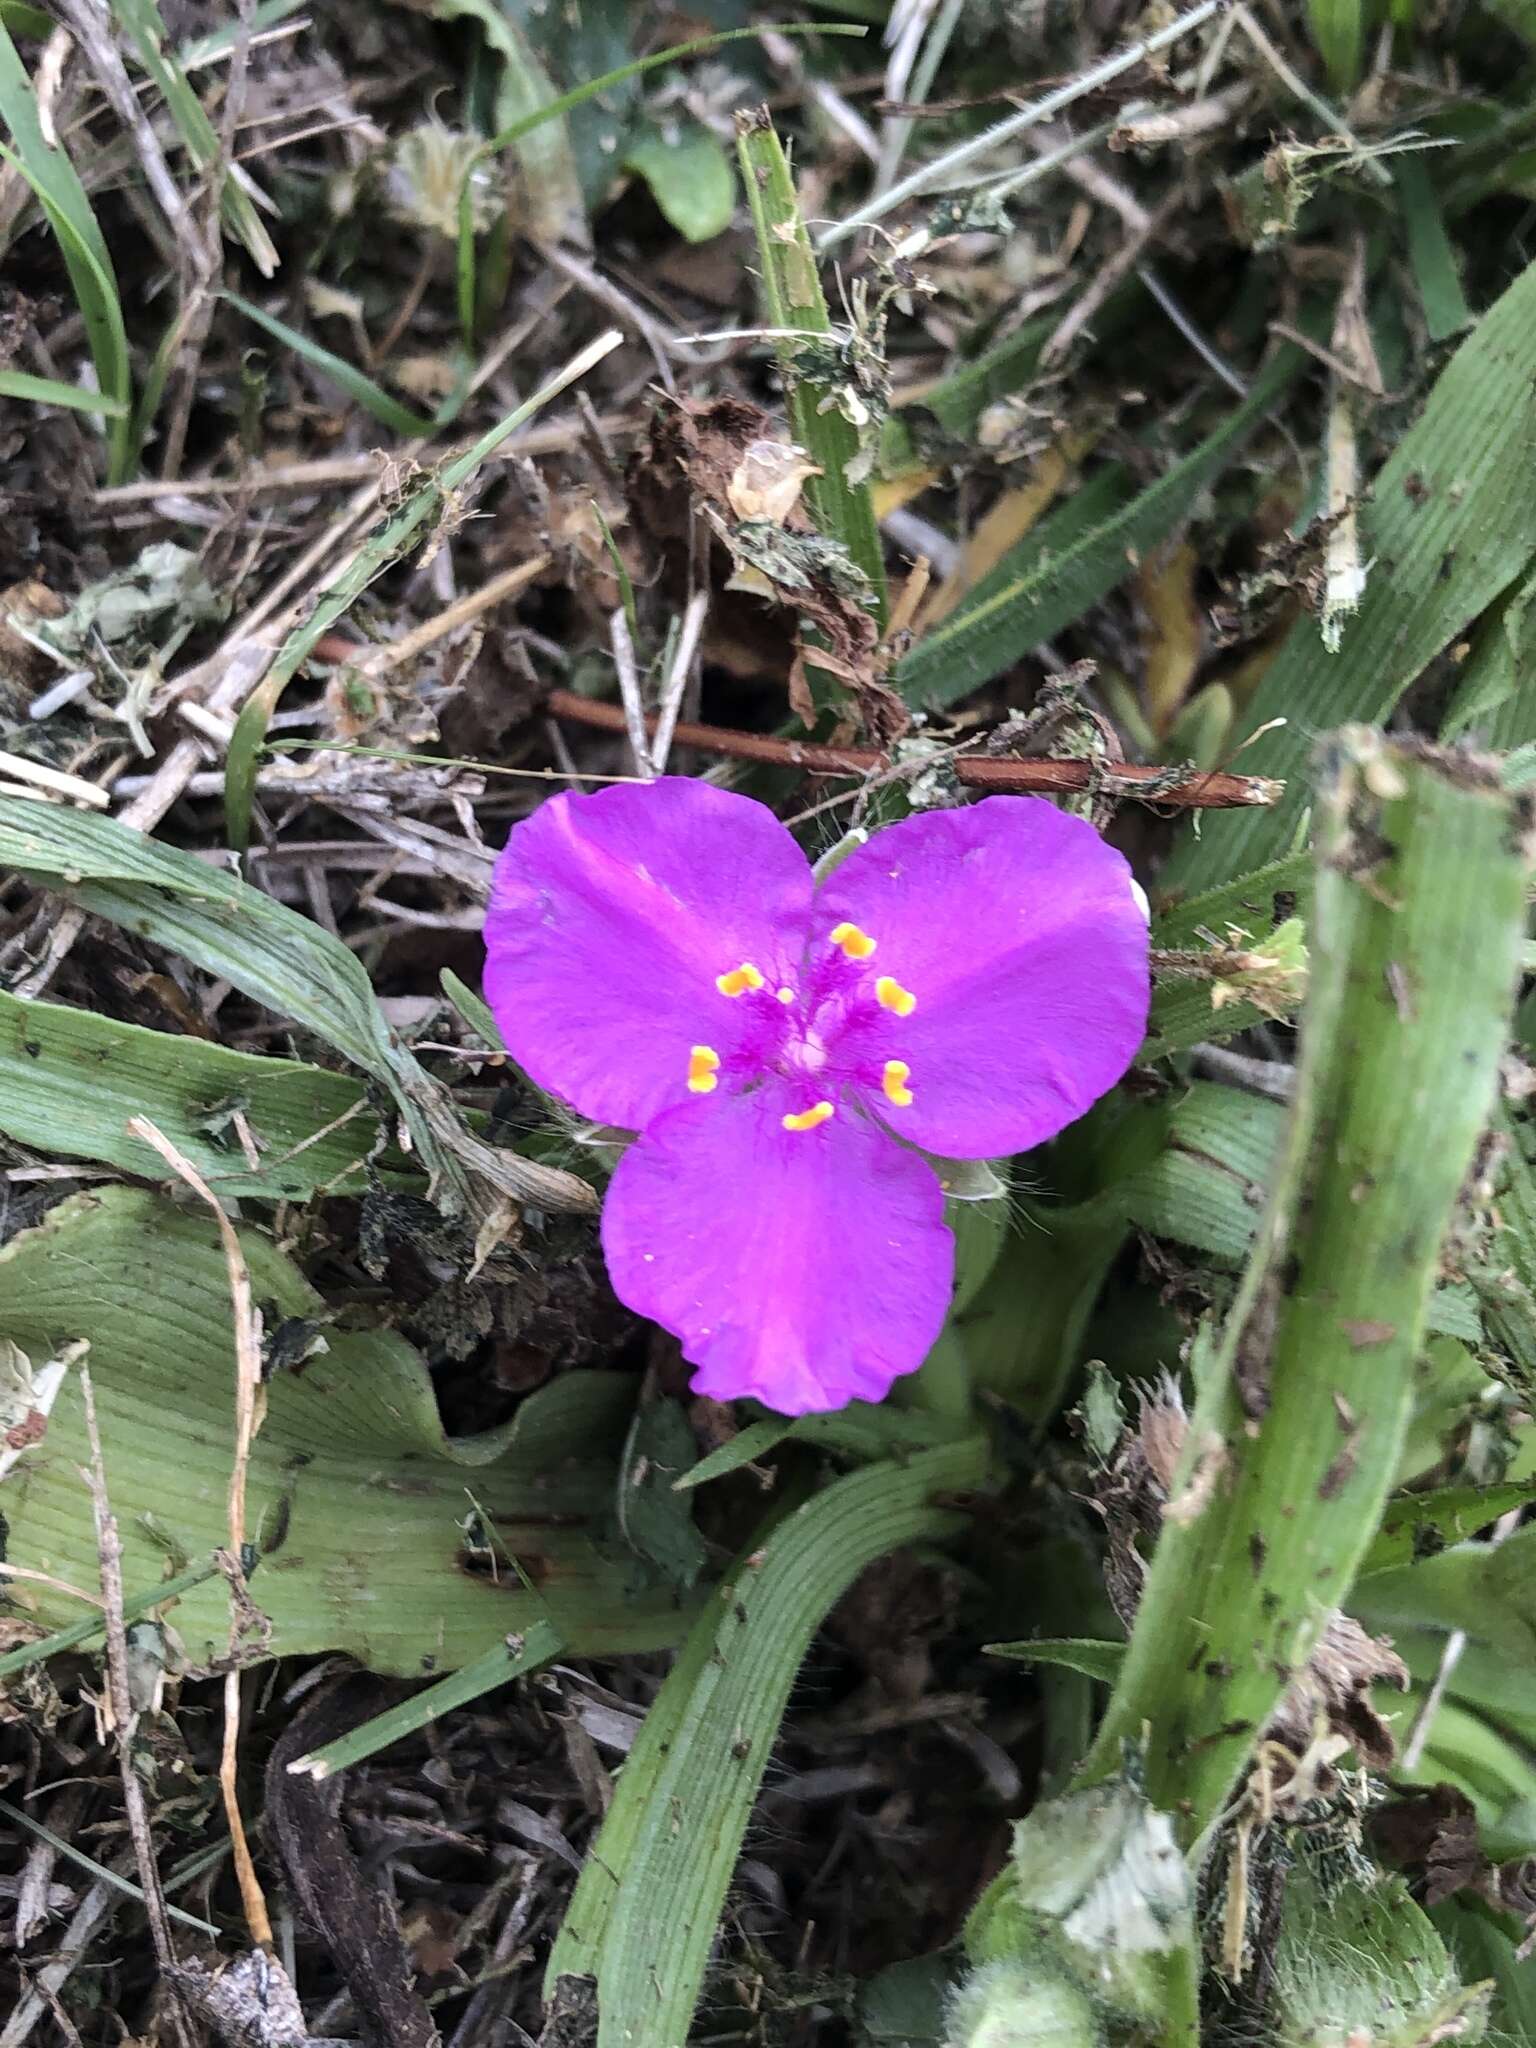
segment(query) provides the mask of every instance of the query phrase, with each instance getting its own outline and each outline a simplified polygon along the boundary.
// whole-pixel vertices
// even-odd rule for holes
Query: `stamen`
[[[882,1086],[887,1099],[894,1105],[900,1107],[910,1106],[913,1100],[913,1092],[906,1084],[910,1075],[910,1067],[907,1062],[894,1058],[884,1063]]]
[[[844,921],[838,924],[829,935],[831,944],[840,948],[849,960],[861,960],[869,958],[876,951],[877,941],[852,923]]]
[[[880,1006],[901,1017],[909,1016],[916,1009],[916,997],[888,974],[878,978],[875,985],[875,994]]]
[[[805,1111],[786,1114],[782,1119],[783,1128],[788,1131],[803,1132],[816,1128],[834,1115],[834,1104],[822,1099]]]
[[[718,1085],[717,1072],[721,1063],[718,1053],[708,1046],[697,1045],[691,1048],[687,1072],[687,1086],[690,1091],[699,1094],[707,1094],[714,1091]]]
[[[747,992],[761,989],[765,984],[765,978],[756,966],[749,962],[743,962],[740,966],[716,978],[716,986],[720,993],[728,997],[737,997]]]

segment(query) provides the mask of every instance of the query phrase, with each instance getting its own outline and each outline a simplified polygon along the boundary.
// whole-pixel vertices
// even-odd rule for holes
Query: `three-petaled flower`
[[[597,1122],[640,1133],[617,1163],[601,1219],[605,1260],[620,1299],[678,1335],[697,1391],[723,1400],[749,1395],[789,1415],[879,1398],[932,1348],[950,1304],[955,1253],[932,1159],[991,1158],[1032,1148],[1078,1117],[1122,1076],[1145,1034],[1149,945],[1144,904],[1126,862],[1086,823],[1037,798],[1001,797],[896,822],[847,855],[819,886],[803,851],[766,806],[695,780],[667,779],[550,800],[514,829],[498,864],[487,922],[486,992],[509,1052],[537,1083]]]

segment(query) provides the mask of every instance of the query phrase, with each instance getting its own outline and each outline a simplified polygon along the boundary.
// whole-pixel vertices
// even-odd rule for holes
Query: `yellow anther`
[[[861,960],[869,958],[876,951],[877,941],[852,923],[845,921],[837,925],[830,934],[830,942],[841,949],[849,960]]]
[[[761,989],[765,984],[765,978],[756,966],[749,962],[745,962],[736,968],[716,978],[716,986],[720,993],[728,997],[736,997],[750,991]]]
[[[699,1045],[691,1048],[687,1072],[687,1086],[690,1091],[699,1094],[708,1094],[717,1088],[717,1071],[721,1064],[719,1055],[711,1047]]]
[[[782,1120],[783,1128],[788,1131],[803,1132],[816,1128],[834,1115],[834,1106],[830,1101],[821,1100],[803,1112],[785,1114]]]
[[[876,999],[882,1007],[900,1017],[910,1016],[916,1007],[916,997],[902,986],[890,975],[878,977],[875,986]]]
[[[910,1075],[910,1067],[906,1061],[894,1059],[884,1063],[882,1084],[885,1095],[892,1104],[899,1107],[910,1106],[913,1100],[912,1090],[906,1085]]]

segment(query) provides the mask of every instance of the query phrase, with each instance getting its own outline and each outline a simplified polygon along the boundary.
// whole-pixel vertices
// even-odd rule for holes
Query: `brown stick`
[[[1143,764],[1109,763],[1073,758],[991,758],[955,754],[949,764],[960,785],[990,793],[1072,794],[1096,787],[1142,801],[1183,809],[1256,807],[1274,804],[1283,785],[1268,778],[1210,770],[1169,784],[1167,769]],[[675,726],[674,743],[723,756],[801,770],[806,773],[858,777],[890,768],[889,758],[874,750],[828,746],[682,721]],[[548,712],[559,719],[617,733],[626,731],[624,709],[556,688],[545,701]]]

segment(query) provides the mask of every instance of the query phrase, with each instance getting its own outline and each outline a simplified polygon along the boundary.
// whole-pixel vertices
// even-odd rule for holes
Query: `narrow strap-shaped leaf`
[[[1042,551],[1037,534],[1004,560],[938,629],[916,644],[895,670],[895,681],[909,703],[945,706],[955,702],[1083,614],[1130,574],[1135,557],[1167,538],[1188,515],[1199,493],[1267,414],[1304,365],[1304,351],[1288,343],[1276,351],[1247,396],[1216,431],[1157,482],[1105,516],[1060,553]]]
[[[549,1997],[560,1999],[562,1979],[597,1978],[600,2048],[685,2041],[732,1871],[793,1680],[821,1619],[867,1563],[901,1544],[953,1534],[963,1523],[941,1499],[985,1482],[986,1448],[974,1439],[854,1473],[811,1497],[738,1561],[697,1623],[642,1728],[551,1955],[546,1983]]]
[[[1305,1661],[1331,1608],[1342,1604],[1380,1521],[1414,1397],[1414,1368],[1442,1239],[1468,1163],[1491,1110],[1523,934],[1526,866],[1512,800],[1490,772],[1460,759],[1393,748],[1369,731],[1349,729],[1331,746],[1324,766],[1311,983],[1296,1096],[1282,1161],[1253,1257],[1216,1354],[1205,1370],[1120,1681],[1084,1772],[1090,1781],[1120,1770],[1124,1743],[1146,1741],[1146,1789],[1192,1843],[1215,1819],[1281,1694]]]
[[[1419,418],[1400,440],[1376,480],[1363,518],[1372,563],[1360,609],[1346,624],[1339,653],[1326,653],[1316,619],[1305,614],[1296,621],[1246,710],[1245,729],[1260,735],[1242,751],[1244,769],[1288,781],[1280,802],[1265,811],[1204,818],[1199,839],[1187,834],[1162,878],[1164,885],[1197,891],[1276,858],[1288,848],[1309,797],[1304,765],[1315,734],[1348,719],[1382,722],[1426,666],[1526,572],[1536,553],[1536,363],[1536,264],[1528,265],[1482,318],[1440,375]]]

